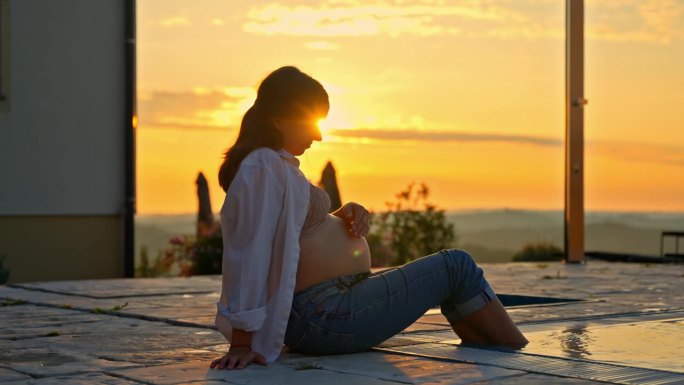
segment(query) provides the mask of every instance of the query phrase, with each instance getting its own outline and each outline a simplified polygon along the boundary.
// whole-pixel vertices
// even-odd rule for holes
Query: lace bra
[[[307,215],[301,231],[300,238],[310,235],[316,231],[324,222],[330,210],[331,204],[330,198],[325,191],[311,184],[310,185],[310,197]]]

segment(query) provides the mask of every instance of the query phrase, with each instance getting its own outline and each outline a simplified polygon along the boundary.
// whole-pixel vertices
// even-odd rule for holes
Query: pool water
[[[569,322],[549,330],[524,332],[530,343],[520,352],[551,356],[572,358],[678,372],[684,374],[684,318],[673,318],[653,321],[632,322],[608,325],[599,325],[588,322]]]

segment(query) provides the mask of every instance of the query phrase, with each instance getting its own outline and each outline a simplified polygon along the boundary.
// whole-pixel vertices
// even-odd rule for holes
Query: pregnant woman
[[[370,252],[364,236],[369,232],[369,212],[361,205],[351,202],[329,215],[330,199],[324,191],[311,184],[299,169],[298,159],[321,135],[317,123],[329,113],[328,95],[319,82],[293,67],[283,67],[271,73],[260,84],[254,104],[244,115],[236,142],[227,152],[219,173],[219,182],[227,194],[221,210],[221,223],[223,240],[222,291],[217,307],[216,326],[230,343],[230,349],[224,356],[213,361],[210,366],[219,369],[241,369],[251,363],[264,365],[277,359],[285,347],[292,352],[308,354],[333,354],[363,351],[397,334],[413,323],[429,309],[438,305],[455,332],[464,343],[522,347],[528,342],[515,325],[483,276],[483,272],[466,252],[459,250],[443,250],[378,274],[370,274]]]

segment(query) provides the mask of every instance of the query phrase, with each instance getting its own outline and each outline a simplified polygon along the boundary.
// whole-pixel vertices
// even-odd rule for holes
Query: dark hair
[[[323,117],[327,114],[329,107],[328,94],[320,83],[295,67],[285,66],[274,71],[265,78],[259,86],[256,99],[254,103],[243,116],[238,137],[234,145],[225,152],[225,158],[219,170],[219,183],[223,190],[227,191],[243,159],[253,150],[264,147],[276,150],[282,147],[283,143],[282,133],[274,126],[273,118],[299,118],[312,113]]]

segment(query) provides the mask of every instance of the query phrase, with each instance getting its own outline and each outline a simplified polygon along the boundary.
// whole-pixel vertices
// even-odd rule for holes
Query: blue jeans
[[[438,252],[413,261],[405,265],[374,275],[367,273],[349,275],[328,280],[295,294],[285,337],[285,344],[292,352],[308,354],[335,354],[356,352],[366,350],[390,338],[412,324],[429,309],[440,305],[442,313],[452,326],[469,314],[484,306],[495,298],[495,294],[483,276],[483,272],[474,262],[469,254],[461,250],[451,249]]]

